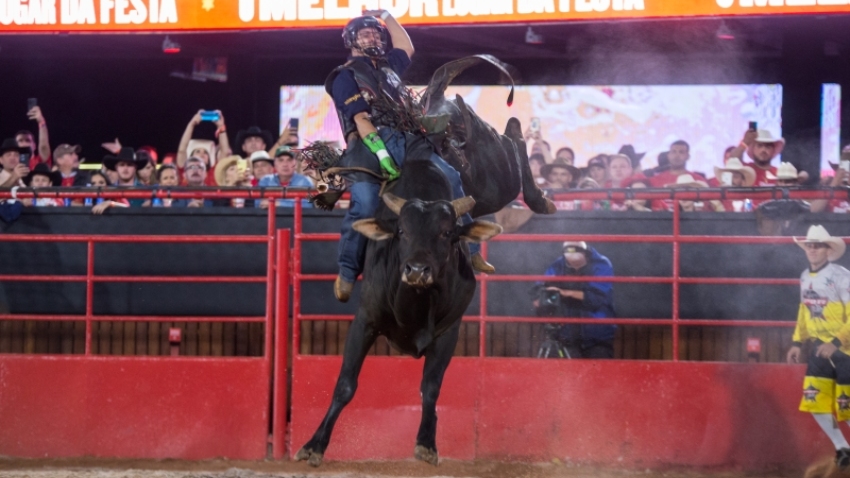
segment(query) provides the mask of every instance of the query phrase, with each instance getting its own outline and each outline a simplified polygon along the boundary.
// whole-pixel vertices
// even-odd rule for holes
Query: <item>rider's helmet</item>
[[[370,16],[362,16],[353,19],[348,22],[345,27],[342,34],[345,47],[349,49],[354,48],[361,50],[366,56],[374,58],[384,56],[387,49],[387,34],[386,29],[383,25],[377,18]],[[357,42],[357,36],[359,31],[366,28],[371,28],[376,29],[380,37],[380,44],[364,48],[361,48]]]

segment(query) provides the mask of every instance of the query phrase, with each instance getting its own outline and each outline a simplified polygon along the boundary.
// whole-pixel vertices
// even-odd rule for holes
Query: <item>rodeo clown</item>
[[[813,341],[807,364],[800,410],[811,413],[816,421],[833,443],[836,449],[835,463],[839,469],[846,470],[850,464],[850,446],[835,421],[835,415],[839,422],[850,419],[850,358],[847,354],[850,349],[850,324],[848,320],[848,308],[850,304],[850,271],[834,263],[844,254],[846,245],[840,237],[831,237],[823,226],[815,225],[810,227],[805,238],[793,240],[805,251],[810,267],[801,274],[801,303],[799,307],[797,323],[793,336],[793,343],[787,354],[787,363],[797,363],[800,357],[802,341]]]
[[[382,173],[390,181],[397,179],[408,152],[417,149],[417,157],[430,158],[443,172],[451,184],[454,198],[464,197],[460,174],[444,160],[434,153],[433,147],[412,131],[400,131],[391,116],[376,108],[376,101],[400,106],[404,86],[399,78],[411,63],[414,48],[406,31],[387,10],[371,10],[348,22],[342,33],[345,47],[351,51],[347,62],[333,70],[325,82],[325,89],[333,98],[347,145],[346,150],[340,161],[340,165],[347,168],[364,168]],[[338,255],[339,273],[334,284],[334,292],[336,299],[344,303],[348,300],[356,279],[363,269],[367,239],[352,228],[354,221],[373,217],[379,203],[380,180],[366,173],[352,172],[345,175],[350,193],[350,206],[343,221]],[[494,268],[481,257],[479,244],[470,244],[471,262],[474,269],[481,272],[494,272]],[[395,47],[387,52],[387,31]],[[472,221],[468,214],[460,219],[465,224]],[[386,26],[377,17],[386,22]]]

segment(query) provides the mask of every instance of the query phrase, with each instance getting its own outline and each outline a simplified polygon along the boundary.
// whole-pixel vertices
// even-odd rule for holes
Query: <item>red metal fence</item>
[[[1,315],[0,320],[84,320],[87,325],[85,356],[30,356],[0,355],[0,421],[9,433],[0,434],[0,454],[19,456],[58,456],[209,457],[258,458],[265,457],[269,426],[274,458],[293,453],[312,433],[325,411],[340,364],[339,357],[302,355],[298,346],[301,321],[352,320],[350,315],[302,314],[300,298],[302,281],[331,281],[336,276],[303,274],[300,267],[303,241],[336,241],[340,235],[303,233],[301,201],[295,201],[294,242],[289,270],[289,233],[274,230],[274,208],[270,209],[267,236],[210,236],[207,241],[268,244],[267,276],[243,278],[95,276],[93,264],[94,245],[103,242],[186,242],[195,238],[134,236],[0,236],[0,241],[41,240],[86,242],[89,254],[85,276],[1,276],[0,280],[69,280],[87,283],[85,316]],[[463,459],[483,458],[560,459],[644,466],[667,464],[756,468],[780,465],[797,466],[815,457],[822,438],[815,427],[795,411],[803,368],[777,365],[713,364],[626,361],[548,361],[486,357],[487,323],[585,323],[588,319],[489,316],[487,310],[489,282],[554,280],[540,275],[480,276],[479,315],[463,318],[479,324],[479,358],[457,358],[449,369],[438,408],[441,418],[437,441],[445,456]],[[408,358],[378,357],[366,361],[358,394],[340,420],[328,454],[329,459],[407,458],[410,454],[419,417],[418,382],[422,363]],[[102,320],[160,321],[189,320],[264,322],[265,346],[262,358],[205,358],[103,357],[90,355],[91,323]],[[232,282],[267,282],[265,317],[109,317],[93,315],[91,294],[95,282]],[[494,240],[512,242],[582,240],[597,242],[650,242],[670,244],[674,261],[670,277],[605,277],[606,282],[671,284],[672,317],[656,319],[625,318],[593,319],[594,323],[637,324],[671,327],[674,362],[679,362],[678,338],[682,326],[791,327],[793,322],[705,318],[684,320],[678,316],[681,284],[796,285],[797,279],[720,278],[681,277],[679,260],[681,244],[728,243],[742,244],[791,243],[787,237],[693,236],[681,234],[678,207],[673,214],[673,234],[660,236],[600,235],[503,235]],[[565,194],[563,199],[661,199],[688,200],[846,197],[844,190],[778,190],[710,191],[585,191]],[[292,374],[286,370],[288,290],[292,288]],[[106,191],[101,197],[150,197],[152,192]],[[263,190],[262,197],[305,197],[305,192]],[[232,191],[224,193],[204,192],[204,197],[247,197],[246,192]],[[291,444],[284,443],[287,410],[291,413]],[[169,197],[198,197],[198,191],[172,192]],[[291,377],[292,405],[286,403],[286,377]],[[794,435],[794,439],[777,447],[774,437]],[[66,195],[80,198],[91,194],[76,192]]]

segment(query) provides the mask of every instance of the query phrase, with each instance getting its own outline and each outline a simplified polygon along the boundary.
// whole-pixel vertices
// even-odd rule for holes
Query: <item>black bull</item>
[[[411,109],[425,112],[421,125],[438,153],[460,172],[467,197],[453,201],[449,182],[432,162],[419,160],[415,154],[405,162],[400,179],[389,187],[375,218],[356,222],[354,228],[371,239],[367,247],[361,302],[346,339],[342,366],[329,410],[311,439],[295,456],[317,467],[322,462],[334,425],[342,410],[354,396],[361,367],[368,351],[378,336],[383,335],[402,353],[426,358],[421,385],[422,417],[414,451],[415,458],[437,465],[438,460],[436,445],[436,404],[444,375],[456,346],[461,319],[474,294],[475,279],[465,241],[485,241],[502,231],[498,225],[477,220],[466,226],[457,226],[457,218],[468,212],[477,217],[499,211],[522,192],[524,201],[536,213],[555,213],[555,207],[537,186],[532,176],[520,123],[515,117],[509,120],[504,136],[499,134],[467,107],[460,96],[448,101],[444,95],[446,87],[461,71],[475,64],[485,62],[495,65],[510,79],[506,65],[485,54],[450,62],[437,70],[422,97]]]
[[[414,451],[415,458],[436,465],[438,460],[436,445],[436,404],[443,378],[456,346],[462,315],[472,299],[476,285],[466,241],[485,241],[501,232],[501,226],[477,220],[465,226],[458,225],[457,219],[475,206],[475,201],[468,197],[452,201],[451,189],[446,178],[431,161],[414,160],[406,162],[400,178],[384,196],[375,218],[358,221],[354,228],[369,238],[360,304],[346,339],[341,370],[329,410],[310,441],[297,453],[296,458],[317,466],[321,463],[335,423],[342,410],[353,398],[362,364],[370,348],[379,335],[384,335],[393,347],[406,354],[426,358],[421,385],[422,417]]]
[[[509,120],[503,136],[484,121],[465,103],[459,94],[453,101],[445,98],[445,90],[455,77],[469,67],[482,63],[488,63],[498,68],[512,85],[508,105],[513,101],[513,80],[508,66],[490,55],[475,55],[450,62],[437,69],[418,103],[427,112],[422,124],[430,131],[429,139],[436,147],[437,153],[460,172],[463,182],[464,192],[475,199],[476,205],[471,212],[472,218],[498,212],[522,193],[524,202],[535,213],[551,214],[556,211],[554,204],[546,198],[535,182],[530,169],[526,147],[520,122],[515,117]]]

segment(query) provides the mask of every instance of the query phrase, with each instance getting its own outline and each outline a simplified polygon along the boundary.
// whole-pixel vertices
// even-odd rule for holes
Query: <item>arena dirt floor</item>
[[[137,460],[72,459],[64,460],[24,460],[0,458],[0,478],[374,478],[424,478],[428,477],[455,478],[614,478],[634,477],[655,478],[772,478],[803,477],[802,471],[750,473],[674,470],[641,470],[609,469],[569,465],[557,461],[536,464],[520,463],[443,461],[437,468],[414,461],[382,462],[329,462],[316,469],[303,463],[281,462],[238,462],[222,460],[195,462],[167,460],[161,461]]]

